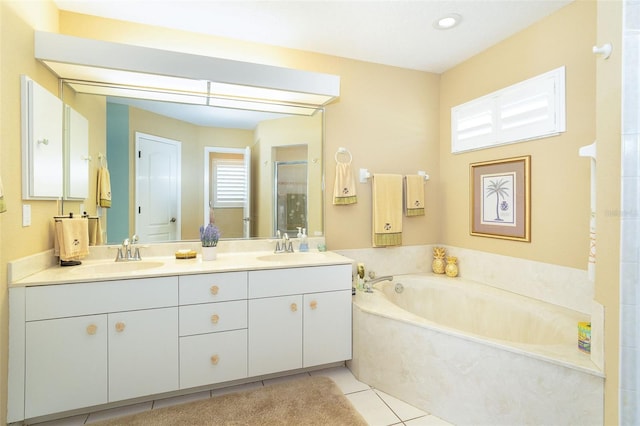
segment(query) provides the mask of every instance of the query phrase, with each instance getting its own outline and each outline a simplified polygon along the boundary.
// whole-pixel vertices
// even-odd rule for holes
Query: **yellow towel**
[[[6,203],[4,197],[4,193],[1,178],[0,180],[0,213],[2,213],[6,211]]]
[[[374,174],[372,181],[372,200],[373,246],[376,247],[402,245],[402,214],[403,210],[402,195],[402,176],[390,174]]]
[[[89,242],[89,246],[102,245],[103,243],[102,232],[100,218],[91,218],[88,222]]]
[[[88,247],[89,232],[88,231],[88,222],[87,218],[69,218],[67,219],[57,220],[55,223],[56,238],[55,239],[55,254],[59,256],[61,260],[65,261],[70,260],[75,260],[89,254]]]
[[[425,215],[424,179],[424,177],[419,175],[407,175],[405,178],[405,213],[407,217],[416,216],[421,216]]]
[[[344,163],[338,162],[336,165],[336,174],[334,186],[334,190],[333,205],[348,205],[357,203],[357,199],[355,182],[350,163]]]
[[[106,167],[102,167],[98,170],[97,183],[96,202],[99,206],[108,208],[111,207],[111,194],[110,175],[108,170]]]

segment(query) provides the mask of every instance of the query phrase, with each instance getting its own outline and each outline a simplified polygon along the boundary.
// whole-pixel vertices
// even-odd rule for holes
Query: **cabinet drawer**
[[[351,289],[351,279],[352,265],[336,265],[334,266],[325,266],[281,269],[252,271],[249,272],[249,298],[257,298],[306,293]]]
[[[184,337],[180,337],[180,388],[182,389],[240,379],[247,377],[247,329]]]
[[[193,275],[181,276],[179,279],[179,300],[181,305],[247,299],[247,272],[229,272],[227,273],[220,273]]]
[[[177,276],[152,278],[85,283],[55,285],[31,287],[26,289],[26,320],[30,321],[50,318],[67,317],[101,313],[177,306],[178,298],[177,286],[178,282]]]
[[[247,326],[247,300],[235,301],[183,306],[179,307],[179,324],[180,336],[232,330],[246,328]]]

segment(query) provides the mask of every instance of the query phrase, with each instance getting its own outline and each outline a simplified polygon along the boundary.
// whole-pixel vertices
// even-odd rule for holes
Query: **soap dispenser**
[[[300,246],[299,251],[302,252],[307,252],[308,250],[308,238],[306,234],[306,228],[304,228],[303,227],[302,232],[300,239]]]

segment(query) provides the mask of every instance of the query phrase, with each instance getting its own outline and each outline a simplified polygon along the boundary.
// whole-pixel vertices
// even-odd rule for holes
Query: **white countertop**
[[[61,267],[56,265],[44,269],[9,283],[9,287],[18,287],[98,281],[168,276],[237,271],[290,268],[342,264],[351,264],[353,260],[333,252],[314,252],[273,254],[273,252],[260,251],[256,252],[218,253],[216,260],[208,261],[203,261],[200,252],[194,259],[177,259],[173,256],[163,256],[143,257],[141,261],[116,262],[112,259],[83,260],[81,265]]]

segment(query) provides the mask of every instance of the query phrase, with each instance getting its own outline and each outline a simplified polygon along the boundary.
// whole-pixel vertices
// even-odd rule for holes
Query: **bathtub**
[[[604,376],[585,353],[579,352],[577,344],[577,322],[590,320],[585,314],[464,279],[431,274],[396,275],[393,280],[376,283],[373,293],[358,292],[353,303],[353,358],[349,365],[357,379],[456,425],[603,425]],[[396,292],[396,284],[401,284],[402,292]]]

